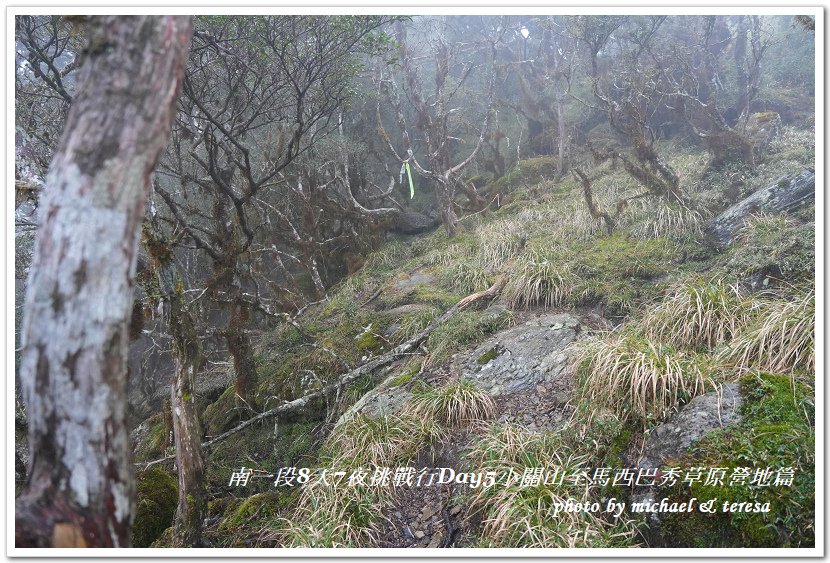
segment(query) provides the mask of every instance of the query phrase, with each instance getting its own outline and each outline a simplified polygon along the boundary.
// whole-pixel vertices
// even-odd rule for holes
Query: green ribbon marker
[[[414,199],[414,186],[412,178],[409,164],[406,161],[405,166],[405,167],[409,183],[410,191],[410,199]]]

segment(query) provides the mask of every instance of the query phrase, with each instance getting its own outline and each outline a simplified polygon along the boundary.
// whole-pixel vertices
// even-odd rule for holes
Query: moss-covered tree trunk
[[[123,547],[129,545],[129,529],[133,515],[133,479],[126,419],[126,357],[139,231],[150,185],[149,177],[167,140],[187,54],[191,28],[189,16],[94,16],[89,19],[89,44],[79,80],[79,88],[69,112],[60,145],[52,161],[41,206],[41,222],[25,300],[20,378],[29,421],[28,434],[31,455],[26,489],[16,503],[15,542],[17,547]]]
[[[174,313],[178,315],[177,325],[173,332],[174,344],[176,351],[176,375],[171,388],[171,398],[179,491],[178,505],[175,516],[172,543],[176,547],[195,547],[201,544],[202,523],[205,512],[206,495],[204,481],[204,464],[201,443],[201,428],[194,398],[195,377],[201,362],[201,347],[195,333],[192,317],[184,306],[182,291],[177,291],[171,302],[171,326]]]
[[[179,497],[173,525],[172,545],[176,547],[196,547],[201,545],[202,523],[205,512],[206,494],[204,482],[204,463],[201,442],[202,433],[194,395],[195,379],[202,362],[202,349],[195,328],[195,322],[184,297],[184,283],[172,260],[172,254],[160,240],[145,232],[154,261],[161,294],[168,307],[168,331],[171,336],[175,361],[175,373],[171,386],[170,401],[173,433],[175,446]]]
[[[234,299],[231,308],[231,314],[225,336],[228,348],[232,356],[236,375],[235,382],[235,393],[244,400],[249,402],[252,392],[256,389],[257,379],[256,367],[253,356],[253,348],[250,340],[250,336],[246,328],[250,320],[251,313],[249,304],[241,298],[241,289],[236,288]]]

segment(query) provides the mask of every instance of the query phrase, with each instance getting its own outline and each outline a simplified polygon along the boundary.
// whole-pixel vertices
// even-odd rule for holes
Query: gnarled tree
[[[280,309],[277,299],[291,291],[296,272],[305,272],[311,284],[296,284],[291,295],[298,308],[305,304],[308,293],[319,299],[325,296],[325,281],[318,265],[321,252],[333,239],[322,235],[321,194],[312,188],[297,161],[311,154],[318,141],[336,128],[343,105],[353,96],[353,79],[359,68],[358,55],[384,52],[387,42],[378,29],[393,18],[382,16],[290,16],[242,17],[221,16],[197,19],[190,64],[170,148],[162,162],[156,191],[169,212],[161,219],[170,231],[183,232],[182,245],[211,264],[210,272],[197,272],[190,287],[204,289],[214,309],[224,310],[226,325],[220,333],[232,357],[236,374],[235,393],[248,403],[258,383],[249,327],[258,311]]]
[[[457,97],[475,67],[470,61],[459,65],[461,45],[448,41],[448,29],[442,28],[430,33],[428,60],[435,62],[434,79],[429,91],[424,90],[424,76],[428,69],[417,61],[413,46],[408,38],[409,30],[399,22],[395,27],[395,37],[399,46],[401,77],[405,97],[414,112],[411,119],[407,118],[399,88],[393,76],[380,74],[377,78],[379,88],[386,93],[386,98],[391,104],[401,137],[402,150],[398,150],[384,128],[380,113],[380,95],[378,102],[377,117],[380,134],[399,163],[409,163],[416,172],[432,182],[439,211],[448,234],[454,236],[458,227],[458,219],[455,209],[455,197],[458,189],[463,190],[474,210],[482,210],[488,204],[472,184],[461,180],[461,172],[473,162],[487,138],[491,123],[496,75],[495,60],[498,37],[482,37],[478,42],[466,44],[464,48],[487,52],[489,70],[485,82],[485,97],[478,131],[468,126],[468,120],[460,120],[461,107],[452,107],[463,103]],[[465,142],[461,135],[471,132],[477,136],[474,147],[464,156],[459,156],[454,148]],[[415,144],[416,136],[423,139],[423,146],[419,149]],[[446,20],[439,20],[439,24],[446,26]]]

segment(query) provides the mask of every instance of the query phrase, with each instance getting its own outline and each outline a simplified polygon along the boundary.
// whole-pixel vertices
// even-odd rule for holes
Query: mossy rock
[[[405,385],[413,380],[414,377],[421,371],[423,364],[423,357],[418,357],[410,360],[404,367],[401,373],[390,382],[390,387],[399,387]]]
[[[478,343],[491,334],[508,327],[512,321],[512,312],[506,311],[496,317],[479,311],[462,311],[434,330],[427,339],[426,345],[432,356],[431,362],[435,365],[448,359],[455,353],[468,348]]]
[[[782,215],[762,217],[751,220],[739,235],[740,243],[731,248],[724,268],[749,281],[750,285],[757,289],[784,282],[792,284],[813,280],[815,276],[815,223],[801,224]]]
[[[169,472],[161,466],[153,466],[142,472],[137,477],[137,504],[135,520],[132,529],[132,542],[134,547],[149,547],[171,525],[178,503],[178,484],[176,478]]]
[[[717,498],[716,504],[747,502],[770,503],[770,512],[698,513],[667,515],[661,525],[661,535],[671,547],[814,547],[815,540],[814,394],[812,388],[788,376],[765,373],[750,373],[741,379],[741,393],[745,400],[742,406],[742,420],[737,426],[712,432],[699,441],[689,453],[673,464],[683,467],[726,467],[728,477],[735,467],[766,468],[796,468],[792,486],[753,487],[746,485],[730,485],[727,479],[724,485],[706,485],[702,482],[658,492],[657,497],[668,496],[678,500],[696,497],[701,501]]]
[[[237,408],[239,400],[236,396],[235,390],[235,386],[231,386],[213,403],[206,408],[203,417],[204,428],[207,435],[218,435],[229,429],[241,420],[240,412]]]
[[[499,344],[497,344],[488,350],[477,359],[477,363],[482,366],[486,365],[488,363],[492,360],[503,354],[505,350],[504,347]]]
[[[226,510],[225,515],[217,530],[221,533],[233,532],[255,520],[265,519],[275,516],[279,511],[293,500],[293,495],[278,491],[269,491],[247,497],[239,503],[235,503]]]

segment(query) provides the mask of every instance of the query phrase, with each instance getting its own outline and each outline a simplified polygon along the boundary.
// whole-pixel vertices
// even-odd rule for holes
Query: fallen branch
[[[494,295],[507,281],[504,273],[496,283],[489,289],[467,297],[448,310],[422,331],[387,353],[372,359],[341,376],[339,380],[307,395],[261,413],[243,422],[231,429],[201,444],[203,451],[209,449],[219,442],[265,419],[283,415],[303,409],[312,401],[340,388],[357,379],[391,363],[415,349],[439,326],[448,320],[464,307],[486,295]],[[146,468],[153,465],[173,460],[174,456],[164,458],[144,463],[134,464]]]
[[[308,406],[310,402],[338,390],[349,383],[380,368],[388,365],[417,348],[426,340],[433,331],[456,314],[482,298],[495,296],[504,288],[508,280],[508,272],[504,271],[497,279],[494,284],[485,290],[474,293],[464,298],[431,323],[423,330],[387,353],[369,360],[364,364],[342,375],[337,381],[309,394],[269,410],[263,412],[243,422],[231,429],[201,444],[203,451],[207,450],[219,442],[263,420],[301,410]],[[153,465],[174,460],[175,456],[168,457],[144,463],[136,463],[135,466],[142,466],[146,469]]]
[[[379,296],[381,295],[383,288],[382,286],[376,290],[364,303],[360,305],[361,308],[366,306],[367,305]]]
[[[508,280],[508,274],[505,272],[500,275],[495,282],[495,283],[485,290],[474,293],[462,299],[455,307],[459,310],[463,310],[474,302],[485,297],[492,297],[499,293],[505,286]]]

